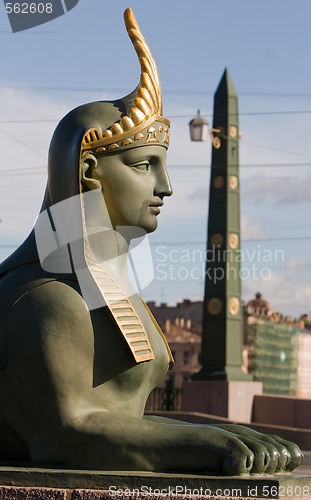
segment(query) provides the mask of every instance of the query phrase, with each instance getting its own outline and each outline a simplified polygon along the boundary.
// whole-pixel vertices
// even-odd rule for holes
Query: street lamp
[[[198,110],[196,117],[192,119],[189,123],[190,131],[191,141],[198,141],[205,142],[207,139],[209,133],[212,137],[212,143],[215,149],[219,149],[221,145],[221,141],[220,138],[226,138],[223,128],[209,128],[209,123],[205,119],[200,116],[200,110]]]
[[[205,119],[200,116],[200,110],[198,110],[197,113],[197,117],[193,118],[189,123],[190,131],[191,141],[201,141],[205,142],[207,139],[208,134],[209,130],[208,127],[208,123]]]

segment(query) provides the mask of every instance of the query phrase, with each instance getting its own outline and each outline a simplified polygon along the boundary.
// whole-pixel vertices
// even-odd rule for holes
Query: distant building
[[[199,359],[201,347],[201,334],[191,328],[191,319],[177,318],[176,317],[174,325],[168,319],[165,324],[164,332],[171,348],[175,362],[174,369],[170,372],[169,377],[174,379],[174,387],[181,388],[184,381],[189,381],[193,373],[199,371],[200,367]]]
[[[243,369],[254,376],[254,380],[263,382],[263,392],[269,394],[280,394],[296,396],[311,399],[311,331],[303,329],[303,322],[294,320],[289,316],[285,316],[273,310],[268,302],[258,292],[254,298],[244,305],[244,332]],[[182,382],[190,379],[192,374],[200,370],[200,358],[202,323],[203,301],[184,300],[175,306],[168,306],[165,302],[157,306],[155,302],[148,302],[149,307],[159,323],[167,338],[175,359],[174,369],[168,373],[166,381],[170,381],[170,387],[174,387],[179,390],[182,386]],[[164,380],[159,387],[164,387],[166,382]]]
[[[183,381],[188,381],[193,373],[199,371],[200,367],[199,358],[201,347],[202,309],[202,302],[193,302],[190,300],[185,300],[175,306],[168,306],[165,302],[156,307],[155,302],[148,302],[147,305],[156,318],[167,339],[173,354],[175,362],[173,370],[168,373],[167,379],[170,380],[175,388],[181,388]],[[164,386],[165,382],[159,385]]]
[[[311,399],[311,331],[308,329],[303,329],[299,334],[298,356],[297,365],[297,391],[296,396],[300,398]]]
[[[300,318],[300,320],[304,322],[304,325],[306,329],[311,331],[311,313],[307,314],[303,314]]]
[[[160,326],[164,329],[166,321],[169,320],[171,324],[178,324],[182,320],[187,329],[192,331],[201,333],[202,327],[202,309],[203,305],[202,301],[193,302],[187,298],[175,306],[169,306],[165,303],[161,303],[158,307],[155,302],[146,302],[149,308],[156,318]]]
[[[300,351],[302,346],[301,339],[303,325],[301,322],[293,320],[290,316],[285,316],[280,313],[273,311],[269,303],[263,299],[260,293],[257,293],[254,299],[248,302],[244,307],[244,339],[247,351],[248,372],[253,375],[255,381],[259,381],[263,382],[263,393],[296,396],[301,390],[301,384],[305,384],[305,374],[303,370],[298,377],[299,369],[299,360],[303,359]],[[311,378],[307,385],[311,386]]]

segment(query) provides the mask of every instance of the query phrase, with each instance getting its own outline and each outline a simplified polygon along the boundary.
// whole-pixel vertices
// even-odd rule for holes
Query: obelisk
[[[245,423],[250,421],[253,396],[262,392],[262,383],[252,381],[252,377],[242,369],[243,333],[243,312],[241,294],[240,203],[239,158],[238,97],[227,68],[222,77],[214,97],[214,113],[212,133],[212,158],[207,239],[205,284],[202,329],[201,370],[193,376],[193,381],[183,385],[182,409],[187,410],[204,412],[235,419]]]

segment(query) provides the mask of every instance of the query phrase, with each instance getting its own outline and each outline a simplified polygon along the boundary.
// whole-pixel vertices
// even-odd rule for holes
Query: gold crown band
[[[98,139],[98,129],[90,129],[84,137],[83,146],[83,154],[91,153],[97,156],[98,155],[112,152],[116,150],[151,144],[159,144],[168,148],[170,136],[170,121],[161,116],[155,115],[146,120],[133,130],[116,135],[112,142],[111,138]]]

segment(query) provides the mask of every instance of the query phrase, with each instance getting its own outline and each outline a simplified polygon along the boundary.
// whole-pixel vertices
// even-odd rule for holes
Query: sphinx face
[[[157,227],[157,218],[160,213],[164,197],[173,194],[166,168],[166,148],[159,145],[147,145],[108,155],[98,159],[97,166],[92,176],[101,183],[104,198],[111,221],[113,226],[135,226],[141,228],[147,232],[153,232]]]

